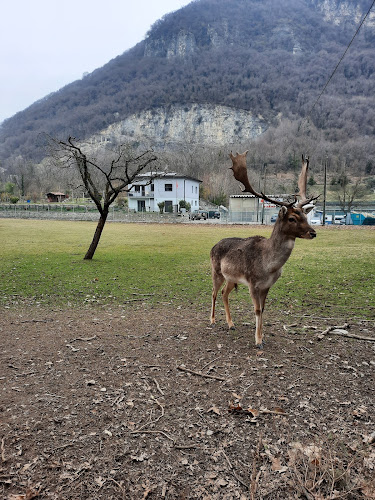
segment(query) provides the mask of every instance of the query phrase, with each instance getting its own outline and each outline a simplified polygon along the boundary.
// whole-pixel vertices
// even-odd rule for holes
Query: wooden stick
[[[5,463],[7,461],[5,455],[5,438],[2,438],[1,443],[1,458],[3,463]]]
[[[159,385],[159,384],[155,378],[151,379],[153,380],[160,394],[164,396],[164,392],[161,389]]]
[[[83,337],[81,339],[81,337],[73,339],[74,340],[68,341],[71,343],[77,341],[90,341],[95,339],[98,337],[95,335],[91,337],[85,337],[87,338]]]
[[[345,324],[341,326],[332,326],[323,331],[320,335],[323,336],[329,334],[337,335],[339,336],[356,339],[360,340],[369,341],[375,342],[375,337],[367,337],[354,334],[351,334],[347,332],[343,332],[342,330],[345,330],[350,325],[346,324]]]
[[[227,380],[222,377],[214,376],[215,375],[203,374],[203,373],[191,370],[182,366],[178,366],[177,368],[178,370],[193,374],[204,378],[208,378],[217,380],[222,381],[224,381]]]
[[[375,342],[375,337],[367,337],[356,335],[357,334],[344,333],[337,330],[333,330],[329,332],[331,333],[329,334],[339,335],[339,336],[351,338],[360,340],[369,341]]]
[[[136,431],[132,431],[131,434],[140,434],[138,433],[145,434],[161,434],[173,442],[175,442],[175,441],[172,437],[168,436],[168,434],[163,431],[159,430],[134,430]]]

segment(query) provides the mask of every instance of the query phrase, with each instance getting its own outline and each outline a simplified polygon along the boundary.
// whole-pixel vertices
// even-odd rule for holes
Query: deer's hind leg
[[[212,290],[212,300],[211,315],[210,320],[211,324],[215,324],[215,306],[218,292],[225,281],[223,275],[216,273],[213,269],[212,274],[213,287]]]
[[[236,284],[237,283],[230,282],[226,282],[226,283],[222,291],[222,294],[225,311],[226,315],[226,319],[229,329],[235,329],[231,316],[229,308],[229,302],[228,298],[231,291],[235,288]]]

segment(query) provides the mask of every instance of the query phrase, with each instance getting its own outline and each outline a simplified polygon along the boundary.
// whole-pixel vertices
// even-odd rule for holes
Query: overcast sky
[[[64,0],[64,2],[53,0],[12,0],[3,3],[1,9],[0,48],[0,122],[27,107],[37,100],[73,81],[81,78],[84,72],[91,72],[127,50],[143,39],[153,23],[164,15],[188,4],[192,0]]]

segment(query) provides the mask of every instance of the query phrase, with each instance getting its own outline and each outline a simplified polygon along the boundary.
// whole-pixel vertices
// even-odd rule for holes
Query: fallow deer
[[[302,156],[302,168],[298,183],[300,200],[295,196],[293,202],[286,202],[272,199],[254,190],[248,179],[246,165],[246,152],[242,154],[230,155],[234,177],[241,182],[245,188],[243,192],[249,192],[257,197],[277,205],[281,207],[271,235],[269,239],[259,236],[244,238],[233,237],[222,239],[212,249],[210,254],[211,260],[213,288],[212,295],[211,324],[215,324],[215,305],[218,292],[225,281],[222,293],[227,323],[230,330],[235,328],[230,314],[228,298],[231,291],[240,283],[248,286],[254,307],[256,319],[255,343],[258,348],[263,349],[263,330],[262,326],[263,314],[266,298],[270,288],[278,279],[282,272],[282,268],[290,256],[297,238],[312,239],[316,237],[316,232],[308,223],[306,215],[313,207],[312,202],[317,197],[308,199],[306,195],[307,175],[309,161],[308,157]]]

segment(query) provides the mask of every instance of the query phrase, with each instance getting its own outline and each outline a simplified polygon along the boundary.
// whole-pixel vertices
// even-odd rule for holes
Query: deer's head
[[[311,206],[305,209],[304,207],[282,206],[279,212],[278,219],[275,224],[275,230],[277,224],[277,229],[281,231],[286,235],[294,239],[295,238],[312,239],[316,237],[316,231],[309,225],[306,215],[313,207]]]
[[[298,182],[299,193],[294,196],[294,201],[288,202],[276,200],[268,197],[263,193],[259,193],[254,190],[249,181],[247,173],[246,160],[247,150],[242,154],[236,153],[236,157],[231,153],[229,155],[232,161],[232,168],[234,177],[243,184],[245,188],[243,192],[249,192],[257,197],[281,207],[275,227],[291,237],[292,238],[300,238],[311,239],[316,237],[316,232],[309,224],[306,216],[314,206],[312,203],[317,197],[307,198],[306,192],[307,182],[307,175],[309,163],[309,158],[302,154],[302,167]]]

